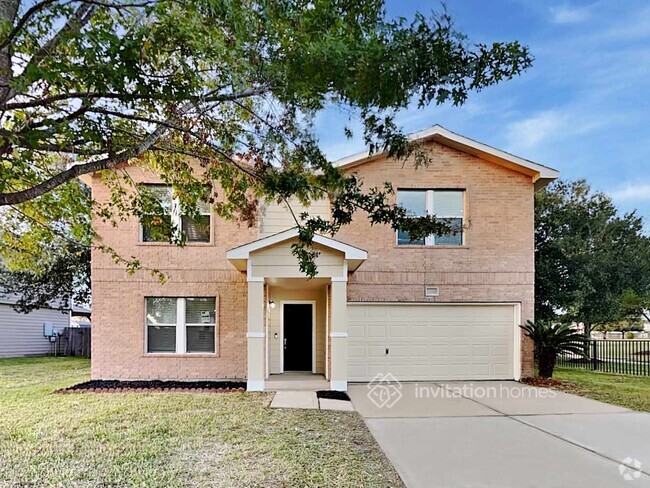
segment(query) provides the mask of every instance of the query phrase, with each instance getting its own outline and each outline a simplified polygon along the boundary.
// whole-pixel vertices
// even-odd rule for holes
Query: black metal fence
[[[558,356],[557,366],[566,367],[584,369],[621,374],[650,376],[650,340],[595,340],[591,339],[584,343],[585,357],[572,353],[563,353]]]

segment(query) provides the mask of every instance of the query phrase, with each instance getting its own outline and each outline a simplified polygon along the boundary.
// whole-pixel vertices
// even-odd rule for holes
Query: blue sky
[[[646,221],[646,228],[650,228],[650,0],[569,1],[517,0],[447,0],[446,4],[459,30],[476,42],[517,40],[529,46],[535,58],[533,67],[520,77],[472,95],[463,107],[431,106],[419,111],[414,107],[400,115],[398,120],[406,132],[423,129],[438,123],[453,131],[542,164],[559,169],[563,178],[574,179],[585,178],[594,188],[610,194],[620,209],[626,211],[637,209]],[[342,132],[342,126],[348,122],[348,115],[329,109],[317,118],[317,128],[322,146],[333,160],[364,149],[360,137],[347,141]],[[388,15],[411,17],[416,10],[426,13],[441,7],[438,1],[388,0]]]

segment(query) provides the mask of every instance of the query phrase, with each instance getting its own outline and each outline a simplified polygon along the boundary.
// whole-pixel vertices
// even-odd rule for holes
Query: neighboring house
[[[47,323],[55,330],[63,331],[64,328],[69,326],[70,318],[69,312],[63,312],[50,308],[42,308],[26,314],[15,311],[12,307],[18,300],[18,296],[9,294],[0,295],[0,357],[16,357],[49,354],[52,350],[52,344],[49,337],[44,336],[44,327]]]
[[[396,200],[417,215],[432,213],[442,218],[451,218],[459,233],[414,241],[386,226],[371,226],[361,213],[333,238],[316,236],[318,276],[310,281],[300,271],[290,245],[297,240],[297,229],[286,208],[275,204],[262,205],[256,229],[212,217],[207,206],[201,219],[192,220],[179,214],[170,190],[156,176],[133,166],[124,168],[137,182],[159,186],[149,187],[170,210],[165,217],[175,219],[191,238],[184,248],[157,241],[161,238],[134,219],[115,228],[97,218],[93,224],[105,244],[124,256],[137,255],[144,266],[160,269],[169,277],[165,285],[144,273],[130,275],[107,255],[95,250],[92,258],[93,314],[92,376],[105,379],[247,379],[249,390],[263,390],[268,376],[294,370],[325,374],[333,389],[345,390],[349,381],[370,381],[378,374],[390,373],[399,380],[460,380],[513,379],[533,374],[532,344],[521,336],[519,325],[534,316],[534,190],[558,177],[558,172],[435,126],[412,136],[430,147],[433,161],[426,169],[362,153],[335,162],[340,171],[360,175],[366,189],[391,181],[396,191]],[[110,196],[99,175],[88,178],[95,199],[104,203]],[[317,201],[307,210],[328,217],[329,204]]]

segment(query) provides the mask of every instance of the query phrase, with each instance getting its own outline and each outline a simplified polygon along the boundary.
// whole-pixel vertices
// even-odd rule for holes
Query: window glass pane
[[[186,298],[186,324],[215,324],[215,305],[216,301],[214,297],[210,298]]]
[[[163,211],[167,214],[171,214],[172,196],[172,190],[170,186],[160,185],[144,185],[140,189],[141,193],[145,194],[151,198],[156,200],[161,206]]]
[[[403,231],[398,231],[398,245],[424,245],[425,243],[424,239],[422,239],[411,241],[410,237],[408,233]]]
[[[427,216],[426,203],[426,191],[418,190],[414,191],[408,190],[398,190],[397,203],[406,209],[409,215],[416,216]],[[415,240],[411,240],[408,232],[402,231],[398,231],[398,245],[424,245],[425,243],[424,239]]]
[[[435,245],[462,245],[462,219],[436,219],[443,222],[448,220],[452,227],[453,232],[448,234],[440,235],[435,235]]]
[[[215,351],[215,326],[188,326],[186,329],[186,335],[187,353],[193,353],[197,352],[214,353]]]
[[[172,226],[171,217],[168,215],[161,215],[159,216],[148,216],[141,221],[142,227],[142,236],[143,242],[170,242],[172,231]]]
[[[427,214],[426,209],[426,191],[420,191],[398,190],[397,203],[408,211],[409,215],[418,216],[424,216]]]
[[[433,213],[438,217],[463,217],[463,191],[433,191]]]
[[[162,324],[171,324],[175,325],[177,321],[177,310],[176,306],[177,302],[177,298],[171,298],[155,297],[155,298],[146,298],[146,316],[147,324],[155,325]]]
[[[210,242],[210,228],[211,220],[209,215],[201,215],[194,218],[183,216],[182,219],[182,230],[189,242]]]
[[[140,188],[141,193],[157,201],[161,208],[156,212],[150,212],[142,218],[141,222],[143,231],[142,234],[143,242],[167,242],[170,240],[172,231],[172,221],[171,217],[172,209],[172,190],[170,186],[156,185],[142,185]]]
[[[165,352],[176,352],[176,326],[147,326],[148,334],[148,353]]]
[[[211,207],[209,202],[207,202],[199,200],[197,203],[198,210],[200,214],[207,215],[211,214]]]

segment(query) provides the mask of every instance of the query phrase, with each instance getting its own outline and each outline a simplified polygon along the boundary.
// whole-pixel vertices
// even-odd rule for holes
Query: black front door
[[[284,371],[312,371],[312,304],[284,304],[283,324],[284,330]]]

